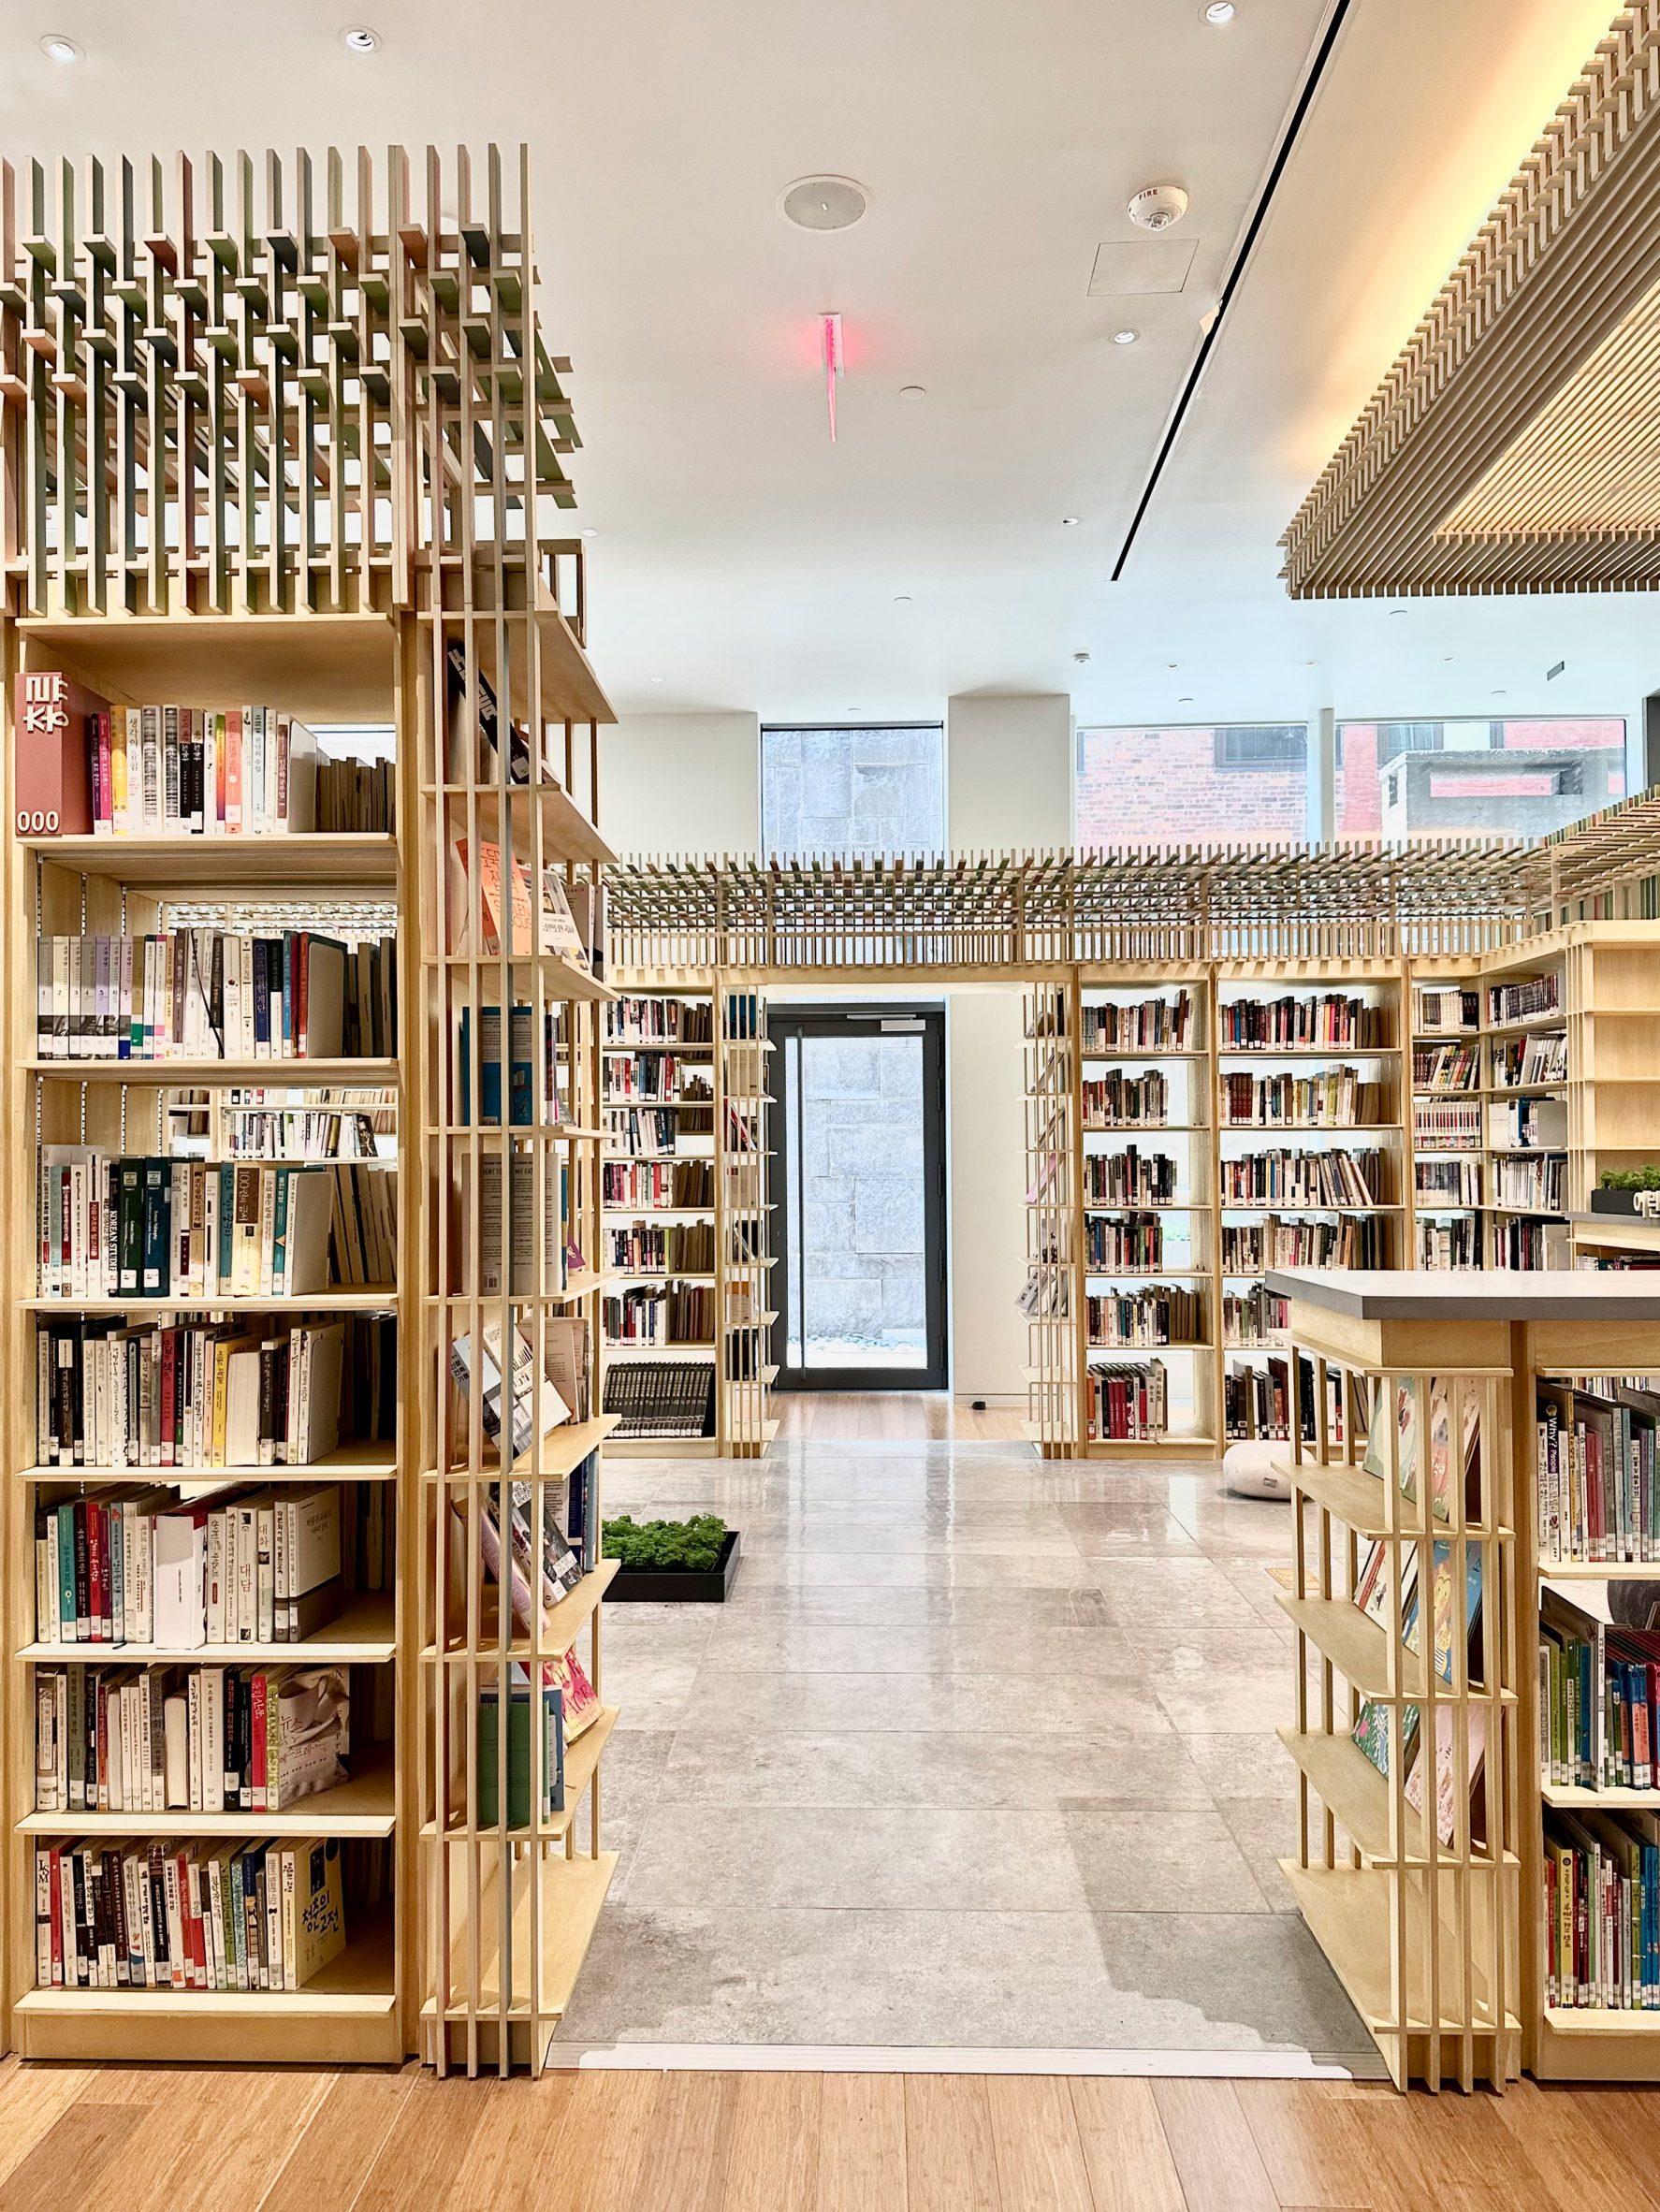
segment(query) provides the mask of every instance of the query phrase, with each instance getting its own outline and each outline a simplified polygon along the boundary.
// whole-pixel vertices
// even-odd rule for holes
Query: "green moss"
[[[1599,1176],[1599,1186],[1604,1188],[1625,1190],[1642,1190],[1660,1189],[1660,1165],[1647,1165],[1638,1169],[1624,1171],[1604,1170]]]
[[[626,1515],[606,1520],[603,1525],[603,1555],[619,1560],[627,1567],[665,1571],[709,1572],[717,1568],[727,1526],[720,1516],[705,1514],[683,1521],[653,1521],[642,1524]]]

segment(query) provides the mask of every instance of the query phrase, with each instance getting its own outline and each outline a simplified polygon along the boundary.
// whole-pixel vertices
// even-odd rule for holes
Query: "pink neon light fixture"
[[[830,441],[837,441],[837,385],[845,369],[841,313],[825,312],[819,318],[822,359],[824,371]]]

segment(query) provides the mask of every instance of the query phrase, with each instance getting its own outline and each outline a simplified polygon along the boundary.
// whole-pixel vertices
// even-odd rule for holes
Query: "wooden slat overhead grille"
[[[613,960],[625,975],[671,968],[1019,971],[1080,962],[1367,958],[1481,952],[1571,919],[1651,917],[1660,907],[1660,797],[1644,794],[1541,841],[1428,839],[1399,846],[1368,841],[1329,846],[1227,844],[989,854],[915,860],[757,859],[752,856],[635,858],[608,873]]]
[[[1660,582],[1660,464],[1654,457],[1654,366],[1660,355],[1660,0],[1645,0],[1622,11],[1283,537],[1287,586],[1294,598],[1654,589]]]

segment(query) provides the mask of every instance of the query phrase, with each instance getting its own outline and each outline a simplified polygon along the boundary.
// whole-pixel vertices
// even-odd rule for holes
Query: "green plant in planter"
[[[1652,1164],[1637,1169],[1622,1171],[1603,1170],[1599,1177],[1599,1187],[1624,1190],[1650,1190],[1660,1189],[1660,1165]]]
[[[619,1560],[625,1567],[663,1571],[711,1572],[718,1567],[727,1527],[721,1517],[706,1513],[682,1521],[658,1520],[639,1524],[628,1514],[606,1520],[603,1525],[603,1556]]]

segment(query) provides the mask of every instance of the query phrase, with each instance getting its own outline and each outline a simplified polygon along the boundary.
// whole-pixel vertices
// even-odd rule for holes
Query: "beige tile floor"
[[[614,1892],[561,2038],[574,2044],[807,2045],[1310,2055],[1376,2074],[1376,2051],[1291,1904],[1274,1862],[1294,1847],[1294,1781],[1274,1728],[1290,1713],[1292,1647],[1267,1570],[1289,1556],[1285,1506],[1228,1500],[1212,1463],[1043,1463],[1020,1443],[890,1433],[874,1440],[808,1432],[781,1442],[763,1463],[633,1460],[609,1467],[607,1507],[646,1516],[714,1508],[743,1532],[743,1563],[728,1606],[608,1608],[604,1686],[624,1712],[607,1757],[604,1839],[624,1851]]]

